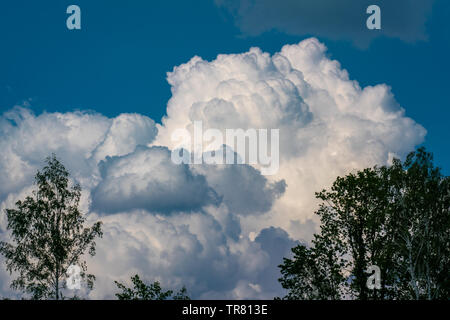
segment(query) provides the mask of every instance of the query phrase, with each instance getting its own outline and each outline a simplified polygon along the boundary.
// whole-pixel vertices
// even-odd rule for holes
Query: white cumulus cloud
[[[99,114],[83,112],[34,114],[27,108],[16,107],[0,116],[0,209],[10,208],[33,189],[33,174],[43,165],[43,159],[53,152],[57,154],[83,189],[82,208],[90,221],[103,220],[104,238],[97,241],[97,255],[87,263],[97,277],[96,288],[89,295],[93,298],[113,298],[116,291],[113,280],[126,281],[136,272],[148,281],[159,280],[165,286],[176,288],[186,285],[193,298],[270,298],[284,294],[276,280],[279,274],[277,266],[298,241],[309,241],[318,224],[314,212],[317,207],[314,192],[328,186],[338,175],[376,164],[386,164],[395,156],[403,156],[424,140],[425,129],[408,117],[385,84],[361,88],[338,63],[327,58],[325,46],[312,37],[294,45],[287,45],[273,56],[255,47],[244,53],[221,55],[211,62],[195,57],[168,73],[168,80],[172,88],[172,96],[167,105],[167,115],[159,125],[145,115],[123,114],[111,119]],[[170,135],[178,129],[192,130],[194,121],[202,121],[204,129],[280,129],[280,169],[274,176],[262,176],[257,165],[176,165],[170,161],[170,152],[176,146]],[[9,275],[0,271],[0,294],[5,293]],[[8,240],[4,215],[0,220],[0,237]]]

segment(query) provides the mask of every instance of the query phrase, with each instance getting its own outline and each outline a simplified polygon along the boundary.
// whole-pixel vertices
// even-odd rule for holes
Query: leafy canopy
[[[391,166],[369,168],[337,178],[330,189],[316,193],[316,197],[322,201],[317,212],[321,222],[320,233],[315,235],[311,246],[300,245],[292,249],[293,259],[285,258],[280,267],[282,276],[279,280],[288,293],[285,299],[341,299],[346,298],[369,299],[448,299],[450,295],[450,214],[450,178],[442,175],[440,169],[434,166],[431,154],[421,148],[414,152],[410,153],[403,163],[395,158]],[[381,288],[373,290],[367,288],[367,268],[373,264],[381,269]]]
[[[133,288],[129,288],[120,282],[114,281],[118,288],[123,291],[120,293],[116,293],[117,298],[120,300],[165,300],[169,299],[178,300],[189,300],[189,297],[187,295],[187,289],[183,286],[174,296],[172,290],[164,291],[161,287],[159,282],[157,281],[149,285],[145,284],[137,274],[131,278],[133,284]]]
[[[63,298],[61,290],[66,287],[67,269],[72,265],[78,265],[81,269],[80,278],[86,282],[88,288],[92,289],[95,276],[87,273],[87,266],[82,257],[87,250],[91,256],[95,256],[95,237],[102,236],[101,222],[96,222],[90,227],[84,227],[85,218],[78,208],[81,195],[81,187],[77,184],[70,186],[68,172],[54,154],[46,159],[46,164],[42,171],[38,171],[35,177],[35,182],[37,189],[33,191],[32,195],[16,202],[14,209],[5,209],[8,222],[7,229],[11,231],[12,243],[0,242],[0,252],[6,259],[7,270],[17,276],[11,283],[12,288],[30,294],[33,299],[44,299],[49,298],[58,299]]]

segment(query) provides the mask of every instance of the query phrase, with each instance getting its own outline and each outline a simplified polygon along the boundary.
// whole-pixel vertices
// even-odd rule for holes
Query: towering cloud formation
[[[354,169],[379,164],[386,164],[394,155],[401,156],[413,149],[415,145],[421,142],[426,130],[404,115],[404,111],[395,100],[388,86],[380,85],[373,87],[360,88],[357,82],[350,80],[346,71],[341,68],[339,62],[326,58],[326,47],[316,39],[312,38],[295,45],[284,46],[280,52],[272,56],[255,47],[242,54],[219,55],[215,61],[207,62],[196,56],[187,63],[177,67],[168,76],[173,95],[168,104],[167,116],[158,127],[158,134],[153,144],[174,147],[174,143],[171,139],[172,133],[178,128],[192,129],[194,120],[202,120],[204,129],[211,128],[259,128],[280,128],[280,170],[276,176],[266,176],[274,183],[282,181],[287,185],[285,192],[275,203],[274,207],[262,218],[249,216],[243,217],[243,228],[249,232],[275,225],[288,230],[295,238],[309,238],[297,224],[313,217],[315,205],[314,192],[328,185],[339,175]]]
[[[194,298],[269,298],[283,294],[276,280],[278,276],[277,266],[298,241],[309,241],[316,229],[314,192],[328,186],[337,176],[362,167],[388,163],[394,155],[402,156],[423,140],[426,130],[405,116],[386,85],[362,88],[334,61],[327,58],[325,46],[312,37],[296,45],[289,45],[273,56],[256,48],[242,54],[220,55],[211,63],[196,56],[187,63],[174,68],[167,76],[173,93],[167,107],[167,115],[160,126],[147,117],[135,114],[123,114],[113,119],[90,113],[58,113],[35,115],[27,109],[17,107],[3,114],[0,119],[0,209],[11,207],[15,200],[31,192],[33,174],[52,151],[58,155],[84,190],[82,208],[90,220],[101,219],[104,223],[104,238],[98,241],[98,255],[88,262],[98,279],[96,288],[89,296],[96,298],[112,298],[115,291],[113,280],[124,281],[136,272],[149,281],[160,280],[164,285],[174,287],[186,285]],[[191,130],[196,120],[201,120],[205,129],[250,128],[280,129],[280,169],[275,176],[262,176],[256,165],[176,165],[170,161],[170,151],[175,147],[170,135],[179,128]],[[3,215],[0,221],[0,238],[7,239],[6,222]],[[8,275],[0,271],[0,290],[5,290]]]

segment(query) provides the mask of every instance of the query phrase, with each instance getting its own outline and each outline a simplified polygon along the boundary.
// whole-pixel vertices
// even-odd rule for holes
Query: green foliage
[[[152,284],[148,285],[143,282],[137,274],[131,278],[133,284],[133,288],[128,288],[123,284],[115,281],[116,286],[123,292],[115,294],[119,300],[166,300],[171,298],[174,300],[189,300],[185,286],[178,292],[174,296],[172,290],[164,291],[162,289],[159,282],[157,281]]]
[[[442,175],[439,168],[434,167],[431,155],[422,148],[409,154],[404,163],[396,158],[391,166],[376,167],[349,174],[344,177],[338,177],[329,191],[325,190],[315,194],[322,201],[317,212],[321,222],[321,233],[315,235],[311,248],[301,245],[292,249],[294,255],[293,259],[285,259],[280,267],[282,275],[279,281],[288,292],[286,299],[339,299],[343,298],[372,299],[448,299],[450,295],[449,271],[450,259],[450,179]],[[368,275],[365,271],[369,265],[377,265],[382,270],[380,290],[369,290],[366,285]]]
[[[283,287],[291,290],[284,299],[308,300],[315,299],[327,300],[325,299],[339,299],[339,284],[344,280],[339,271],[339,265],[334,260],[333,252],[324,248],[308,248],[303,245],[299,245],[291,249],[295,256],[292,260],[284,258],[284,265],[281,265],[281,273],[285,276],[279,280]]]
[[[63,298],[61,291],[65,286],[66,272],[70,265],[77,264],[82,270],[80,276],[87,284],[88,288],[92,288],[95,277],[87,272],[86,262],[82,259],[82,255],[87,251],[91,256],[95,255],[95,237],[102,236],[101,223],[97,222],[89,228],[84,228],[85,218],[78,208],[81,194],[81,187],[77,184],[69,187],[69,173],[57,158],[53,155],[46,159],[46,165],[42,171],[38,171],[35,177],[37,189],[33,191],[32,196],[27,196],[25,200],[16,202],[16,209],[5,209],[8,222],[7,227],[11,232],[13,243],[0,242],[0,253],[6,258],[7,270],[11,273],[17,274],[17,278],[12,281],[11,287],[31,295],[31,299],[59,299]]]

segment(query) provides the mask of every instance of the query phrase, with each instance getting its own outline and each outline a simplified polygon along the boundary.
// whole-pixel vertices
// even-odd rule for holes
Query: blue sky
[[[244,52],[254,45],[270,53],[278,52],[284,44],[300,42],[307,35],[290,35],[278,30],[267,31],[255,36],[243,35],[227,11],[217,7],[213,1],[130,1],[76,0],[82,11],[82,31],[70,31],[65,28],[66,9],[73,1],[18,1],[3,1],[0,5],[0,27],[2,38],[2,49],[0,53],[0,110],[5,110],[30,98],[32,108],[37,114],[45,110],[49,112],[92,109],[108,116],[115,116],[123,112],[136,112],[147,115],[158,122],[165,113],[167,102],[171,95],[165,72],[197,55],[209,61],[219,54]],[[384,37],[377,38],[365,49],[358,48],[349,40],[330,40],[319,35],[319,39],[327,45],[331,57],[337,59],[362,86],[386,83],[392,87],[397,100],[406,110],[407,114],[425,127],[428,131],[425,145],[434,153],[438,163],[445,168],[450,168],[449,132],[447,122],[450,115],[450,97],[448,93],[448,76],[450,72],[450,32],[449,27],[450,5],[448,1],[437,0],[425,24],[429,40],[407,43],[401,40]]]

